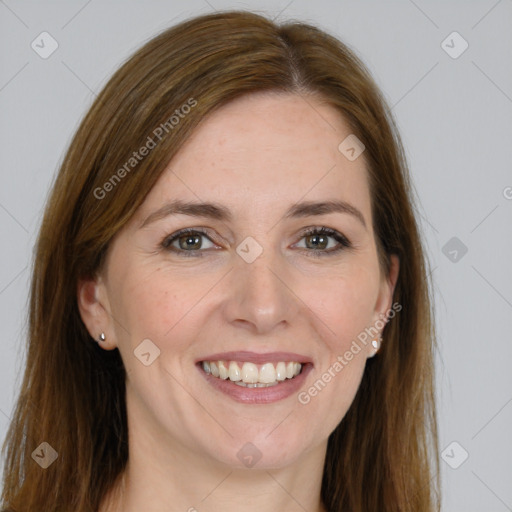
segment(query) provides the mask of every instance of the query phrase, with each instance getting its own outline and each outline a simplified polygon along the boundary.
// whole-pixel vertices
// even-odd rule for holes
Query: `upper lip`
[[[216,353],[197,359],[196,363],[204,361],[236,361],[251,362],[255,364],[263,364],[269,362],[277,363],[278,362],[288,362],[311,363],[312,359],[304,355],[290,352],[277,352],[257,353],[249,351],[232,351],[228,352]]]

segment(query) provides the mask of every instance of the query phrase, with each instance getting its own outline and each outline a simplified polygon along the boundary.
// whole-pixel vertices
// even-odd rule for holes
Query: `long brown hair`
[[[296,22],[279,25],[255,13],[231,11],[193,18],[169,29],[148,42],[116,72],[94,102],[72,140],[49,198],[37,243],[31,286],[28,341],[24,379],[3,449],[5,460],[2,506],[22,512],[95,512],[125,467],[128,457],[128,438],[125,402],[125,370],[118,350],[106,352],[93,342],[81,319],[77,304],[77,280],[94,275],[100,268],[111,240],[132,216],[167,165],[200,121],[220,106],[244,94],[262,91],[280,91],[321,98],[339,111],[366,148],[364,155],[371,189],[373,224],[384,270],[392,253],[400,257],[400,271],[393,298],[403,309],[384,329],[384,342],[378,356],[368,361],[355,401],[329,439],[322,486],[322,499],[329,512],[437,511],[438,467],[436,419],[433,386],[434,333],[426,264],[415,216],[413,194],[400,139],[386,103],[361,61],[339,40],[312,26]],[[44,470],[30,456],[45,441],[59,453],[57,461]],[[146,157],[126,165],[134,151],[156,138],[155,129],[160,126],[162,136]],[[175,126],[170,119],[183,104],[193,105]]]

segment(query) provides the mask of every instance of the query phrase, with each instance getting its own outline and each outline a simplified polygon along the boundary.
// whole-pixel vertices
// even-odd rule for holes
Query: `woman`
[[[94,103],[75,135],[52,190],[39,235],[31,290],[29,347],[23,385],[6,441],[3,504],[8,510],[43,511],[284,510],[333,511],[436,511],[437,440],[433,387],[433,330],[424,257],[413,210],[410,185],[399,137],[382,97],[362,64],[341,42],[311,26],[295,22],[279,26],[261,16],[245,12],[226,12],[194,18],[166,31],[147,43],[117,71]]]

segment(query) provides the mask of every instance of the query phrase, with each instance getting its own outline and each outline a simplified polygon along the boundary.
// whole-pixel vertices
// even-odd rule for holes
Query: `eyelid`
[[[349,249],[354,246],[346,236],[335,229],[324,226],[313,225],[303,228],[300,232],[299,241],[292,245],[292,247],[301,241],[305,236],[324,235],[334,239],[338,244],[336,247],[328,249],[318,249],[298,248],[300,251],[305,252],[314,257],[326,256],[337,253],[345,249]],[[181,229],[165,237],[159,245],[167,251],[171,251],[184,256],[201,256],[205,252],[219,249],[219,247],[194,250],[187,251],[187,250],[176,248],[170,245],[182,236],[189,234],[198,234],[207,238],[213,244],[219,245],[215,241],[216,236],[212,236],[213,229],[202,227],[192,228]]]
[[[176,252],[181,254],[186,253],[194,253],[194,252],[198,254],[206,250],[188,251],[182,250],[172,247],[171,243],[173,243],[182,236],[189,234],[199,234],[209,239],[212,244],[219,245],[215,241],[212,235],[212,230],[208,228],[200,227],[202,228],[184,228],[177,231],[165,237],[164,238],[160,245],[167,250]],[[212,248],[207,249],[211,250]]]
[[[342,233],[335,229],[324,226],[311,226],[304,228],[301,232],[299,242],[306,236],[323,235],[333,238],[338,244],[336,247],[324,250],[318,250],[303,248],[299,248],[300,250],[305,251],[313,257],[317,257],[326,256],[337,253],[344,250],[353,248],[352,242]]]
[[[303,237],[318,234],[324,234],[332,237],[336,239],[337,238],[341,239],[343,243],[346,243],[347,245],[351,245],[350,240],[343,234],[337,230],[326,226],[310,226],[302,229],[300,236]]]

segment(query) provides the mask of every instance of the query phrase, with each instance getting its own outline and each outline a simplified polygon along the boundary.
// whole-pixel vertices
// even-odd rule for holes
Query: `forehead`
[[[255,206],[259,209],[275,210],[278,202],[285,208],[301,199],[310,200],[341,199],[354,201],[363,210],[369,208],[370,202],[364,158],[349,161],[338,149],[339,145],[351,132],[341,114],[333,107],[315,98],[293,94],[271,93],[259,93],[242,97],[225,105],[203,120],[163,173],[143,205],[143,211],[164,201],[178,197],[185,200],[210,200],[220,202],[240,213]]]

